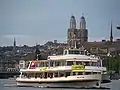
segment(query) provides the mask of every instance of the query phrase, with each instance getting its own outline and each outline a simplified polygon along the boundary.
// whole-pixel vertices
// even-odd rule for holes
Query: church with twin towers
[[[75,46],[75,42],[78,49],[84,42],[88,42],[88,30],[86,28],[86,23],[85,18],[82,14],[82,17],[80,19],[79,25],[80,26],[76,27],[76,21],[75,16],[72,15],[71,17],[69,26],[67,34],[67,42],[70,48],[74,47]]]

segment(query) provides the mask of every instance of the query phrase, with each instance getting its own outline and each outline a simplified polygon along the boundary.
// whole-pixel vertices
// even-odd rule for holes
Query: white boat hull
[[[97,84],[100,82],[98,81],[94,81],[90,82],[73,82],[69,83],[71,82],[63,83],[23,83],[17,82],[17,86],[30,87],[64,87],[69,88],[67,87],[76,88],[80,88],[85,87],[83,88],[97,87]],[[99,87],[99,86],[98,85],[98,87]]]
[[[100,87],[101,77],[101,75],[79,75],[77,76],[71,76],[67,77],[55,78],[49,79],[51,78],[44,79],[36,78],[36,79],[34,78],[30,79],[26,78],[28,79],[24,78],[18,78],[17,81],[17,86],[33,86],[48,87],[74,87],[79,88],[83,87],[87,88],[92,87],[96,87],[96,86]]]

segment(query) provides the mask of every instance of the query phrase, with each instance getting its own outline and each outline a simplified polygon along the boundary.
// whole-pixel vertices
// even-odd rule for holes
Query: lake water
[[[0,90],[116,90],[120,90],[120,80],[113,80],[111,83],[102,85],[102,87],[107,87],[105,88],[107,89],[81,89],[69,88],[46,88],[32,87],[18,87],[15,85],[15,81],[11,79],[0,79]],[[108,89],[107,88],[111,88],[109,89]]]

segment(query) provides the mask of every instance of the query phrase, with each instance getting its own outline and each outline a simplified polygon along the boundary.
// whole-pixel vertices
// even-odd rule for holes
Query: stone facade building
[[[80,25],[78,29],[76,26],[76,21],[75,16],[71,16],[70,22],[70,26],[68,30],[67,37],[67,42],[70,48],[74,47],[75,46],[75,42],[77,47],[78,47],[83,43],[88,41],[88,32],[86,28],[86,22],[84,16],[82,16],[80,20]]]

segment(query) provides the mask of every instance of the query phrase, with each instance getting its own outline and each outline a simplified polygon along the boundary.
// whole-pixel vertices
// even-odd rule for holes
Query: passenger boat
[[[70,48],[64,50],[63,55],[58,55],[48,56],[48,59],[46,60],[37,60],[29,61],[29,64],[27,68],[23,69],[20,70],[20,76],[16,79],[17,83],[17,86],[34,86],[36,85],[48,87],[75,87],[79,88],[83,87],[87,88],[92,87],[100,87],[101,83],[102,75],[102,69],[98,66],[98,62],[99,60],[97,57],[88,55],[87,51],[86,50],[82,50],[75,48],[74,49]]]

